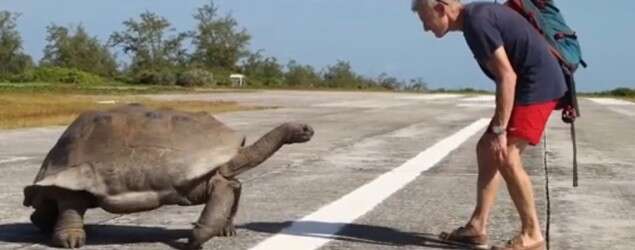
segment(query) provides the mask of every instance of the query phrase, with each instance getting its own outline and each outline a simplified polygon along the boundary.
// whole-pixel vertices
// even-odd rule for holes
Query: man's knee
[[[483,134],[479,140],[476,147],[477,155],[481,156],[488,156],[493,155],[494,152],[491,145],[494,141],[494,137],[490,135],[486,134]]]
[[[508,167],[512,162],[514,157],[512,155],[517,148],[516,145],[510,145],[508,140],[508,145],[507,150],[503,152],[499,152],[495,150],[493,146],[495,143],[496,137],[488,134],[484,134],[480,139],[477,144],[477,148],[476,149],[477,153],[477,157],[484,159],[500,167]]]
[[[479,164],[479,168],[491,168],[498,169],[498,163],[496,153],[492,146],[493,141],[493,137],[486,134],[484,134],[480,139],[477,144],[476,151]]]
[[[518,167],[522,167],[522,160],[521,155],[523,151],[528,144],[529,143],[525,140],[514,137],[508,137],[508,142],[507,149],[505,154],[501,154],[500,159],[499,169],[503,171],[513,169]]]

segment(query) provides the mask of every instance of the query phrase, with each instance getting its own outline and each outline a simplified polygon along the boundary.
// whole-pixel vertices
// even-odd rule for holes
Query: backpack
[[[566,23],[558,8],[554,5],[553,0],[509,0],[504,4],[519,13],[528,20],[531,25],[544,37],[550,46],[551,54],[557,58],[563,71],[568,89],[567,93],[561,98],[558,104],[558,109],[562,109],[562,120],[571,125],[571,135],[573,143],[573,186],[578,187],[577,168],[577,150],[575,132],[575,119],[580,116],[580,110],[578,104],[575,85],[574,74],[580,65],[586,68],[587,64],[582,58],[581,48],[576,34]]]

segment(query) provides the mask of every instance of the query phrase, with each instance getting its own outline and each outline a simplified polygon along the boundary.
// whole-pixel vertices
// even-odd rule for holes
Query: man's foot
[[[539,241],[527,244],[523,244],[523,241],[520,236],[517,236],[510,240],[503,246],[497,247],[499,246],[492,247],[492,250],[544,250],[546,249],[545,242],[544,240],[539,240]]]
[[[445,232],[442,233],[438,236],[441,240],[450,244],[463,246],[471,248],[480,249],[488,249],[487,243],[488,239],[487,235],[478,233],[476,229],[468,225],[469,226],[464,227],[460,227],[456,229],[449,233]]]

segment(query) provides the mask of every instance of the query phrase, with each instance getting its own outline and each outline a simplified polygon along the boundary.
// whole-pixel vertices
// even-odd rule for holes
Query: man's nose
[[[428,32],[430,30],[428,26],[424,24],[423,27],[424,32]]]

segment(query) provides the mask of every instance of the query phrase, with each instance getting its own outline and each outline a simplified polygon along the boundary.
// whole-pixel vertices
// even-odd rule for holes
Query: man
[[[544,249],[545,245],[536,210],[531,180],[523,168],[521,156],[526,146],[538,144],[549,116],[556,106],[558,100],[566,91],[564,77],[557,61],[550,53],[547,42],[523,17],[508,7],[490,2],[462,4],[457,0],[413,0],[412,10],[417,13],[423,25],[424,31],[432,31],[437,38],[442,38],[450,31],[462,31],[466,41],[480,67],[496,84],[496,108],[489,127],[478,143],[477,148],[478,172],[476,205],[472,215],[466,225],[455,230],[441,235],[443,239],[482,248],[487,246],[487,224],[501,177],[505,180],[509,193],[520,216],[522,227],[520,233],[507,242],[501,249]]]

